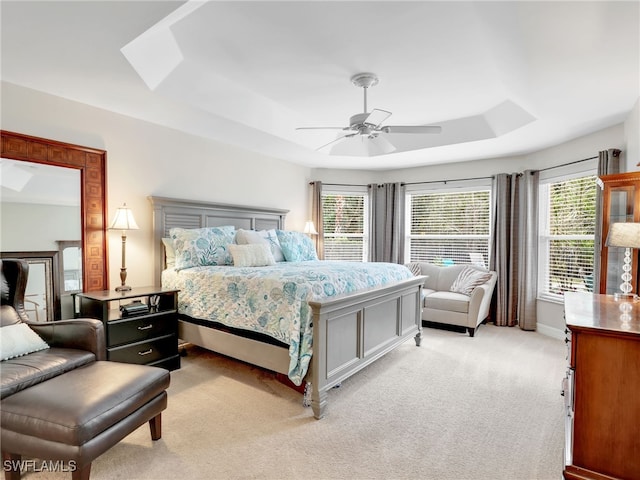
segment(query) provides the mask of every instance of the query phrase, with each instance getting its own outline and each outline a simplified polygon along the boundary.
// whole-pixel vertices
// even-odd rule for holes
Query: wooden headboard
[[[151,196],[149,199],[153,206],[153,235],[154,281],[158,287],[161,283],[161,273],[165,266],[164,249],[162,243],[162,238],[167,238],[171,228],[197,228],[233,225],[238,229],[264,230],[285,228],[285,217],[289,210],[212,203]]]

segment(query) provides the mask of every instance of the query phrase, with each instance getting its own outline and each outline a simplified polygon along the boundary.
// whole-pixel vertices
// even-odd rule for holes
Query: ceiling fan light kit
[[[339,133],[336,139],[316,149],[323,150],[327,147],[331,146],[328,152],[331,155],[362,156],[372,156],[388,154],[397,150],[388,134],[398,135],[411,134],[436,134],[441,132],[441,127],[428,125],[393,126],[389,125],[385,126],[381,124],[393,114],[388,111],[377,108],[368,113],[367,98],[367,90],[371,87],[377,85],[379,81],[378,77],[372,73],[360,73],[351,77],[352,84],[363,89],[364,101],[364,112],[352,115],[349,120],[349,127],[298,127],[297,130],[316,130],[320,129],[339,130],[349,133]]]

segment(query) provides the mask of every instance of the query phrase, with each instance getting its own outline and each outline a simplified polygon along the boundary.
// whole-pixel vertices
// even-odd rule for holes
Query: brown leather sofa
[[[48,344],[48,348],[0,362],[1,391],[0,402],[1,443],[5,480],[20,479],[23,456],[44,461],[61,461],[64,469],[71,472],[73,480],[88,480],[92,461],[144,423],[149,422],[152,440],[161,438],[161,413],[167,406],[167,389],[170,381],[169,371],[160,368],[103,361],[106,355],[103,323],[93,319],[77,319],[37,324],[30,323],[24,309],[24,296],[28,275],[28,265],[24,260],[4,259],[0,261],[0,285],[1,289],[0,328],[25,322]]]

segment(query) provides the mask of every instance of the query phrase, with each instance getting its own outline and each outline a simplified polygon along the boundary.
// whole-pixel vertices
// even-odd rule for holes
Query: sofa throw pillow
[[[233,265],[239,267],[256,267],[274,265],[276,263],[268,245],[264,243],[258,243],[256,244],[237,245],[233,244],[229,245],[229,249],[233,258]]]
[[[227,246],[233,243],[235,235],[235,227],[231,226],[224,226],[222,227],[209,227],[194,229],[172,228],[169,233],[172,240],[175,251],[175,269],[179,270],[192,267],[201,266],[232,265],[233,260]]]
[[[276,263],[285,261],[284,255],[276,233],[275,229],[255,231],[253,230],[249,230],[239,229],[236,234],[236,243],[241,245],[262,243],[268,245]]]
[[[284,255],[285,260],[288,262],[313,261],[319,259],[312,240],[305,234],[300,232],[276,230],[276,233]]]
[[[471,266],[465,266],[460,272],[450,288],[451,292],[459,293],[470,296],[474,288],[487,282],[491,277],[491,273],[487,271],[478,269]]]
[[[49,348],[49,345],[35,332],[25,323],[18,323],[0,328],[0,356],[2,361],[21,356],[34,352]]]

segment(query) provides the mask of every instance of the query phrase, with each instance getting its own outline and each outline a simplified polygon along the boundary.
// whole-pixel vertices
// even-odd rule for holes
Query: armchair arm
[[[470,298],[469,311],[469,319],[475,321],[476,325],[483,321],[488,316],[493,293],[497,279],[497,273],[492,271],[492,276],[490,280],[485,283],[474,288]]]
[[[31,329],[38,333],[51,347],[72,348],[90,351],[95,354],[97,360],[106,360],[106,348],[104,326],[100,320],[85,318],[58,321],[43,323],[28,323]]]

